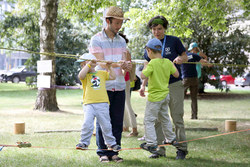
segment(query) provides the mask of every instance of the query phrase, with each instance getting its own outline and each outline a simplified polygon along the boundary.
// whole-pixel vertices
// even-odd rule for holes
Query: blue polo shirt
[[[164,35],[166,36],[166,42],[163,57],[168,59],[173,62],[173,60],[184,52],[185,52],[185,49],[181,41],[178,37],[168,35]],[[171,75],[170,77],[169,84],[176,82],[180,80],[182,80],[181,73],[180,65],[176,64],[175,65],[180,74],[178,78],[176,78]],[[146,50],[145,49],[144,58],[148,61],[150,61],[150,59],[147,54]],[[164,39],[162,39],[161,41],[163,44],[164,40]],[[164,47],[164,44],[163,45]]]
[[[182,78],[186,78],[197,77],[198,75],[197,76],[196,64],[187,64],[183,63],[185,64],[181,64]],[[188,62],[199,62],[201,59],[202,58],[198,55],[194,53],[190,53],[188,52],[187,54],[188,58]]]

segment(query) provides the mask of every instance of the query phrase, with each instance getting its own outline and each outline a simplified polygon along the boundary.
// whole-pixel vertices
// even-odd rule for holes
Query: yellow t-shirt
[[[94,73],[88,73],[84,79],[85,80],[81,80],[83,89],[83,104],[100,103],[106,102],[109,103],[109,100],[106,89],[106,80],[110,79],[109,78],[109,72],[99,70],[101,71],[97,71]]]

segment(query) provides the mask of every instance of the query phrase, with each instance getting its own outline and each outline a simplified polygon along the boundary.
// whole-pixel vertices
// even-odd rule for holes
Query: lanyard
[[[166,35],[164,35],[164,38],[162,50],[161,54],[162,58],[164,57],[164,53],[166,41]]]

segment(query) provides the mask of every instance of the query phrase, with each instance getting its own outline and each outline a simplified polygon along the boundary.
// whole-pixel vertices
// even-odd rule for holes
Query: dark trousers
[[[198,117],[198,106],[197,102],[198,88],[198,79],[197,77],[194,77],[190,78],[184,78],[183,83],[185,92],[185,94],[187,90],[189,87],[191,99],[191,105],[192,113],[191,118],[193,119],[197,119]]]
[[[116,139],[117,144],[120,145],[121,145],[121,140],[123,128],[124,107],[125,105],[125,90],[123,91],[107,91],[110,103],[110,109],[109,107],[111,121],[112,127],[112,131],[113,135]],[[96,122],[96,143],[98,147],[97,153],[99,156],[103,156],[105,155],[110,157],[114,155],[119,155],[117,154],[119,153],[108,150],[101,150],[103,149],[107,149],[107,147],[105,144],[103,137],[101,128],[98,122]]]

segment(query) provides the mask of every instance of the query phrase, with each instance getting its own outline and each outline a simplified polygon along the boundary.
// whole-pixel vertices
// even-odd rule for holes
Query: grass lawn
[[[80,138],[80,132],[58,133],[34,133],[38,131],[51,130],[80,130],[83,119],[83,114],[81,104],[82,94],[82,90],[57,90],[57,99],[61,112],[41,112],[33,110],[36,97],[37,90],[31,90],[23,84],[0,83],[0,145],[13,145],[18,141],[29,141],[33,146],[48,147],[50,148],[26,148],[4,147],[0,154],[0,166],[3,167],[23,166],[27,167],[42,166],[50,167],[59,166],[82,166],[86,167],[111,166],[154,167],[172,166],[209,167],[221,166],[226,167],[238,167],[249,166],[250,162],[250,131],[215,137],[202,140],[193,141],[188,143],[189,153],[186,160],[175,160],[176,150],[173,146],[166,146],[166,152],[167,158],[153,159],[147,157],[151,154],[141,149],[135,150],[125,150],[120,152],[119,155],[124,158],[124,162],[118,163],[111,162],[106,164],[100,163],[95,151],[97,147],[95,143],[95,137],[93,136],[89,148],[94,150],[80,151],[74,149]],[[185,113],[184,117],[186,128],[218,128],[218,131],[200,131],[186,130],[187,141],[188,140],[224,133],[224,128],[225,120],[230,120],[232,119],[237,121],[237,130],[250,129],[250,90],[231,91],[227,94],[216,91],[209,90],[207,94],[198,97],[199,112],[197,120],[190,120],[191,113],[190,98],[186,98],[184,107]],[[143,134],[143,118],[146,99],[140,97],[138,92],[132,92],[132,105],[137,115],[139,134],[140,138]],[[142,142],[137,140],[135,137],[127,138],[128,132],[123,134],[122,143],[122,148],[137,148]],[[25,122],[25,129],[26,133],[23,135],[14,135],[14,122]]]

